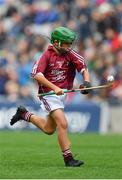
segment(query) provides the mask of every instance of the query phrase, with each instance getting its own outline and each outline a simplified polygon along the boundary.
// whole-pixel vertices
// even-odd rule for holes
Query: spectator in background
[[[78,30],[80,37],[80,39],[84,41],[87,38],[91,36],[91,9],[90,4],[88,0],[84,0],[80,1],[81,0],[76,0],[76,5],[77,19],[79,20],[78,23]]]
[[[97,28],[96,30],[101,33],[104,38],[104,36],[105,32],[107,28],[110,28],[114,30],[115,31],[119,31],[119,20],[117,16],[118,16],[118,15],[114,8],[111,4],[107,3],[105,3],[101,4],[98,8],[95,9],[95,13],[93,10],[93,20],[94,20],[96,24],[96,28]]]
[[[5,85],[7,81],[8,80],[7,75],[5,68],[5,67],[7,63],[7,61],[4,57],[1,57],[0,60],[0,95],[4,95],[5,97]],[[2,51],[0,54],[2,56]]]
[[[4,28],[4,25],[1,19],[0,22],[0,49],[4,48],[4,44],[6,41],[6,37],[7,39],[5,30]]]
[[[112,29],[113,28],[108,28],[105,30],[106,42],[109,49],[110,47],[110,52],[113,53],[117,52],[119,49],[122,49],[122,40],[119,33]]]
[[[26,40],[28,39],[22,38],[18,43],[17,47],[18,51],[17,50],[18,60],[18,66],[17,70],[18,76],[18,80],[20,87],[20,97],[25,99],[29,99],[30,98],[31,100],[31,89],[29,87],[30,81],[30,77],[29,75],[31,71],[32,67],[32,61],[29,56],[29,42]]]

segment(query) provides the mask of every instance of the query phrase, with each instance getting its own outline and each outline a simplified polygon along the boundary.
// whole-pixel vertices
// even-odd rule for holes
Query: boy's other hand
[[[88,88],[91,87],[91,83],[87,81],[83,81],[85,82],[79,86],[80,89],[84,88]],[[87,94],[91,92],[93,90],[88,89],[90,90],[81,90],[82,95],[83,94]]]

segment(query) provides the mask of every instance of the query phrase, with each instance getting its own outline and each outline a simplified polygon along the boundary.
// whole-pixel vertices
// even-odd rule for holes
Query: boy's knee
[[[67,129],[68,127],[68,126],[67,122],[62,122],[58,124],[57,127],[63,129]]]
[[[55,130],[44,130],[44,132],[45,134],[50,135],[54,134]]]

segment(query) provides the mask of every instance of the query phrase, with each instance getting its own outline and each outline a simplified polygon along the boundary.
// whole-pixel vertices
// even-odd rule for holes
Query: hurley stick
[[[110,87],[114,84],[112,83],[108,83],[108,84],[96,86],[89,87],[85,88],[82,88],[78,89],[80,88],[76,89],[72,89],[70,90],[64,89],[64,93],[77,92],[87,90],[94,90],[108,88]],[[38,94],[38,96],[42,96],[51,95],[55,94],[55,92],[51,92],[53,91],[45,93]]]

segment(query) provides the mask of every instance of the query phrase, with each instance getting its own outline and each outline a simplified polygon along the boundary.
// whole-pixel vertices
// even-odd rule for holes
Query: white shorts
[[[41,105],[40,105],[42,109],[43,110],[47,113],[49,114],[50,112],[55,110],[58,109],[64,109],[65,102],[66,96],[66,94],[62,95],[58,95],[60,96],[53,94],[55,95],[49,95],[45,96],[40,99],[41,103]]]

